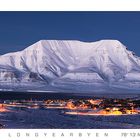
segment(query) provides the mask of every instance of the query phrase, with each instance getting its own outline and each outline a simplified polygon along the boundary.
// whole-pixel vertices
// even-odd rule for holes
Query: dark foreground
[[[25,128],[41,129],[45,128],[60,129],[91,129],[89,128],[96,129],[109,129],[109,128],[113,129],[117,128],[122,129],[140,129],[140,100],[135,98],[136,99],[109,99],[92,97],[74,96],[73,94],[53,93],[30,93],[6,92],[0,92],[0,128]]]

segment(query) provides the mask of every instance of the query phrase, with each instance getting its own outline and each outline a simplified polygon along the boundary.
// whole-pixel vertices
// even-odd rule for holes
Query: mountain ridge
[[[135,82],[140,82],[140,76],[138,76],[140,73],[140,58],[135,56],[132,52],[127,49],[120,41],[116,40],[104,40],[93,42],[85,42],[74,40],[41,40],[37,42],[21,51],[6,54],[0,56],[0,82],[15,82],[19,83],[30,82],[40,82],[40,81],[44,82],[48,85],[56,86],[61,83],[64,85],[60,88],[65,88],[65,83],[69,86],[73,86],[73,83],[77,83],[82,85],[91,84],[108,84],[108,85],[112,84],[116,84],[124,82],[128,82],[129,84]]]

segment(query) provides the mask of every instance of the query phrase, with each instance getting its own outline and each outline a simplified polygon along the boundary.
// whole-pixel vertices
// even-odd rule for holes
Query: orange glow
[[[108,113],[104,111],[100,111],[102,112],[96,112],[98,113],[92,112],[65,112],[65,114],[74,115],[82,115],[95,116],[99,115],[104,116],[109,116],[113,115],[111,116],[118,115],[127,115],[125,114],[121,114],[120,112]]]
[[[72,102],[68,102],[67,104],[67,108],[70,109],[78,109],[76,107]]]
[[[114,115],[112,116],[117,115],[127,115],[132,114],[130,115],[134,114],[138,114],[138,111],[134,110],[127,110],[125,114],[124,114],[116,108],[114,109],[115,108],[108,110],[107,111],[102,109],[103,110],[100,110],[96,112],[96,111],[83,112],[76,110],[78,111],[72,112],[74,111],[66,112],[65,113],[65,114],[76,115],[91,115],[89,116],[94,115],[92,116],[98,115],[102,115],[107,116]]]
[[[5,105],[4,104],[0,104],[0,112],[8,112],[8,110],[7,110]]]
[[[86,104],[82,104],[78,107],[81,109],[88,109],[88,106]]]
[[[106,116],[113,115],[127,115],[140,114],[139,106],[138,105],[129,100],[127,101],[116,99],[117,100],[109,99],[72,99],[60,100],[58,99],[50,100],[51,99],[44,101],[31,101],[33,100],[27,101],[19,101],[21,102],[15,101],[7,101],[3,103],[0,104],[0,112],[6,112],[16,110],[25,107],[23,108],[34,109],[46,108],[59,109],[64,109],[65,114],[82,115],[102,115]],[[136,106],[136,105],[137,105],[137,109]],[[13,106],[13,110],[12,108]]]
[[[132,109],[133,110],[127,110],[126,113],[129,114],[136,114],[140,113],[136,110]]]
[[[97,99],[95,100],[91,99],[89,100],[88,100],[91,104],[96,105],[100,104],[102,100],[101,99]]]

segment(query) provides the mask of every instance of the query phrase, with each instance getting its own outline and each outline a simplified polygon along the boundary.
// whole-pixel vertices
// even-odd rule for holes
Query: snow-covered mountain
[[[136,89],[140,89],[140,58],[136,56],[133,52],[129,51],[123,44],[116,40],[103,40],[95,42],[84,42],[72,40],[73,41],[55,40],[42,40],[28,47],[22,51],[11,53],[6,54],[0,56],[0,86],[10,83],[22,86],[26,83],[27,85],[32,84],[43,83],[46,91],[49,86],[59,89],[76,90],[92,90],[96,87],[97,90],[101,90],[102,87],[108,87],[114,90],[118,88]]]

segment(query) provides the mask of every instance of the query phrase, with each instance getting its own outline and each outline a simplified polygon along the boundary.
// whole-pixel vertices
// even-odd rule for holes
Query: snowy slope
[[[116,40],[103,40],[95,42],[83,42],[79,41],[47,40],[42,40],[34,44],[19,52],[10,53],[0,56],[0,83],[12,83],[19,83],[21,87],[21,85],[28,82],[32,84],[34,82],[38,83],[43,82],[46,86],[46,91],[48,86],[48,85],[54,87],[71,90],[76,88],[82,85],[83,90],[93,90],[93,85],[98,87],[105,87],[107,86],[113,88],[128,88],[126,89],[135,88],[140,89],[139,85],[140,79],[140,58],[134,55],[133,52],[127,50],[127,49],[123,44]]]

